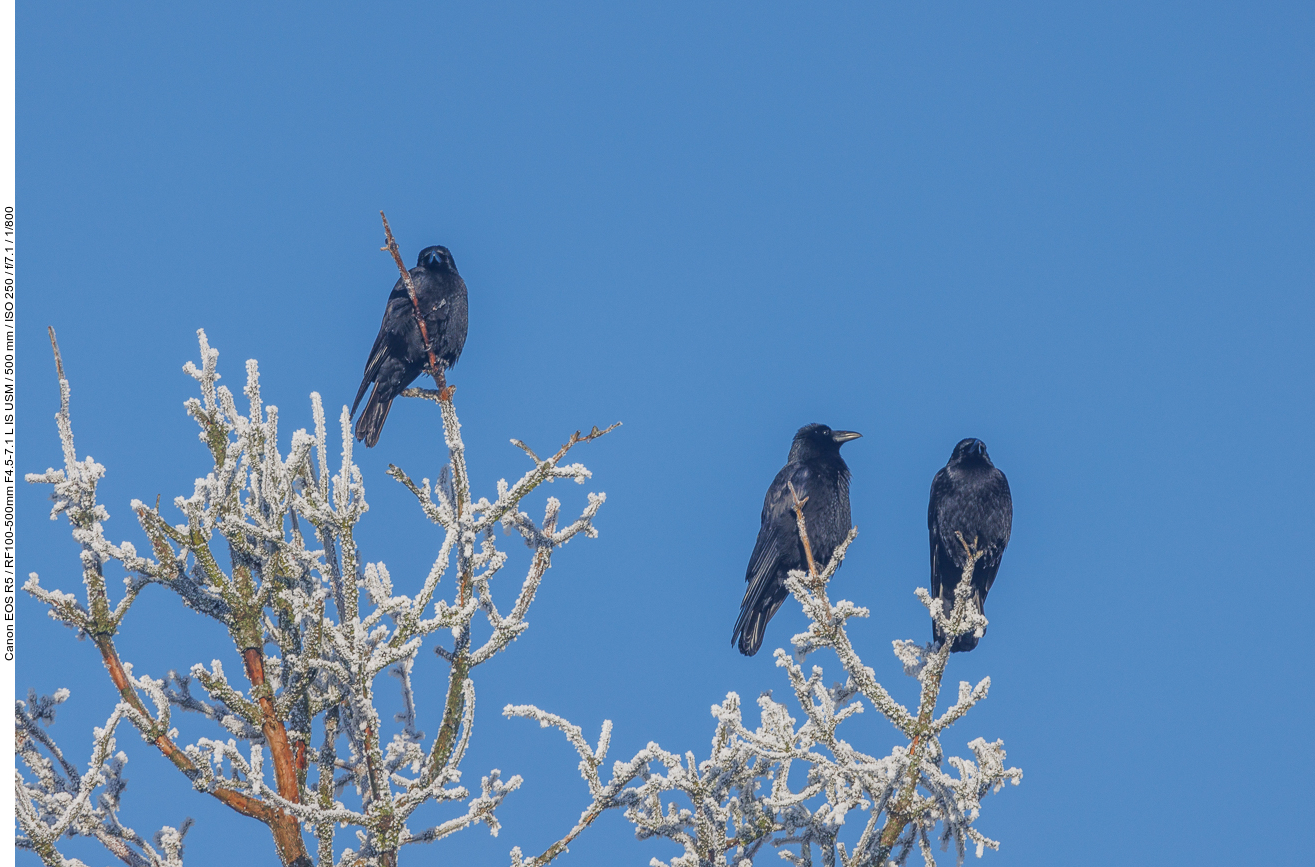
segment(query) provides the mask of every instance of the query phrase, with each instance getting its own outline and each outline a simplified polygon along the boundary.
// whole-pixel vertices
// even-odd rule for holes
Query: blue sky
[[[799,425],[816,420],[866,434],[847,448],[859,537],[833,591],[873,610],[850,631],[869,665],[910,700],[889,642],[930,632],[913,588],[927,585],[925,510],[929,481],[962,436],[982,437],[1014,489],[1015,530],[988,607],[992,628],[976,652],[953,659],[950,680],[993,677],[992,694],[944,739],[957,754],[972,737],[1003,738],[1024,783],[988,800],[979,827],[1004,845],[983,864],[1038,864],[1306,862],[1315,703],[1307,621],[1312,604],[1312,163],[1315,13],[1304,4],[957,4],[939,7],[658,4],[360,4],[93,7],[27,3],[18,8],[21,471],[57,464],[57,393],[43,329],[56,326],[71,380],[80,450],[105,464],[109,535],[141,542],[127,503],[187,493],[208,464],[182,407],[194,384],[181,370],[205,327],[230,385],[253,356],[286,430],[310,425],[308,392],[349,403],[396,270],[380,247],[379,209],[386,209],[407,259],[432,242],[449,246],[470,288],[470,338],[452,380],[477,485],[525,470],[508,437],[549,448],[577,428],[621,419],[625,427],[579,453],[609,499],[597,522],[602,536],[562,550],[516,647],[479,672],[479,725],[464,766],[469,783],[491,766],[527,779],[503,807],[501,837],[473,830],[410,857],[502,865],[512,844],[535,852],[572,826],[587,796],[560,735],[497,714],[506,702],[534,702],[592,731],[609,716],[618,759],[649,742],[706,753],[714,701],[786,686],[768,651],[746,660],[728,646],[763,494]],[[385,466],[432,477],[442,459],[436,412],[411,403],[395,407],[380,446],[361,457],[371,509],[357,538],[400,582],[421,579],[439,542]],[[165,761],[125,730],[119,744],[130,753],[127,818],[141,831],[195,816],[188,866],[275,862],[265,830],[192,793]],[[93,650],[21,600],[19,687],[74,690],[55,732],[76,757],[116,699]],[[233,653],[225,636],[158,589],[138,602],[120,641],[124,656],[155,675]],[[40,572],[44,586],[80,589],[67,525],[45,521],[45,489],[22,488],[19,573]],[[564,865],[640,864],[677,854],[609,814],[574,845]],[[881,754],[892,744],[889,726],[872,713],[849,724],[853,741]],[[432,734],[443,672],[432,656],[417,669]],[[788,604],[768,628],[767,648],[783,645],[804,619]],[[184,719],[184,737],[214,734]],[[584,490],[552,491],[578,507]]]

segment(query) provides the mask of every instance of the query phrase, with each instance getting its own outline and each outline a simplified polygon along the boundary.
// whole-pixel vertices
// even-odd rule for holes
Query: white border
[[[14,234],[3,234],[3,207],[15,207],[15,0],[0,0],[0,245],[7,249],[2,254],[9,259],[2,273],[6,277],[14,277]],[[0,456],[5,473],[0,473],[0,504],[14,502],[17,468],[14,452],[13,417],[0,412],[0,439],[7,439],[7,453]],[[4,627],[17,627],[13,619],[17,575],[12,546],[5,545],[0,556],[0,574],[3,578]],[[1,712],[4,748],[0,752],[7,757],[2,766],[5,780],[14,780],[15,757],[12,747],[14,740],[14,715]],[[0,652],[0,682],[6,694],[15,695],[15,662],[10,654]],[[0,801],[12,829],[14,813],[14,787],[0,784]],[[13,335],[15,318],[0,319],[0,335]],[[0,858],[0,864],[13,865],[16,859],[16,849],[4,845],[0,850],[11,854]],[[14,374],[3,375],[6,385],[14,386]],[[4,341],[0,339],[0,355],[4,354]],[[0,651],[6,646],[0,640]],[[0,522],[4,513],[0,509]]]

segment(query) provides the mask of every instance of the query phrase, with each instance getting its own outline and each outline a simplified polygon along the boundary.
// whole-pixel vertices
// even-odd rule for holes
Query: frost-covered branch
[[[70,391],[53,329],[49,331],[60,388],[60,408],[55,418],[64,460],[63,469],[27,475],[27,481],[52,485],[52,521],[65,514],[71,523],[73,539],[79,544],[85,603],[66,592],[41,588],[37,574],[31,574],[23,589],[48,605],[50,617],[73,628],[81,636],[90,636],[125,706],[125,716],[183,773],[194,781],[199,771],[176,744],[168,723],[168,700],[150,677],[133,679],[131,664],[121,661],[114,639],[133,601],[144,586],[165,572],[158,563],[138,556],[130,541],[115,545],[106,538],[103,526],[110,513],[96,501],[96,489],[106,470],[89,456],[79,461],[73,435],[70,410]],[[266,821],[268,810],[261,804],[234,792],[212,793],[237,812]],[[124,572],[125,593],[117,604],[111,601],[105,575],[106,567],[117,562]],[[156,711],[149,710],[139,691],[145,691]]]
[[[127,705],[120,702],[102,728],[94,728],[92,751],[87,770],[80,774],[66,758],[46,729],[55,721],[56,707],[68,698],[69,692],[64,688],[51,695],[39,697],[31,690],[27,702],[16,701],[16,754],[31,776],[16,772],[16,818],[19,830],[17,847],[35,852],[49,867],[83,867],[81,861],[63,856],[56,847],[61,839],[80,836],[96,838],[108,851],[130,867],[182,867],[183,838],[193,821],[189,817],[176,829],[167,825],[153,836],[154,847],[121,821],[118,814],[121,796],[127,785],[122,773],[128,757],[122,752],[115,752],[115,728],[128,711]]]
[[[847,601],[830,602],[826,589],[857,533],[853,529],[821,571],[813,560],[800,500],[795,496],[796,518],[809,570],[792,572],[786,584],[809,618],[808,630],[793,637],[794,658],[779,648],[774,655],[789,682],[797,712],[768,694],[759,697],[760,722],[752,731],[743,721],[739,696],[733,692],[711,711],[717,722],[708,759],[698,762],[694,754],[674,755],[651,743],[628,763],[617,762],[606,785],[598,775],[612,728],[606,721],[597,749],[589,747],[577,726],[532,706],[507,706],[504,714],[532,719],[562,731],[581,757],[580,771],[592,798],[574,829],[538,856],[526,858],[518,847],[511,852],[512,867],[541,867],[566,850],[567,845],[605,810],[621,807],[640,838],[665,838],[680,847],[681,854],[667,862],[651,861],[663,867],[707,867],[749,863],[768,845],[793,865],[812,865],[815,850],[827,867],[904,864],[915,847],[928,865],[934,865],[933,836],[944,848],[953,843],[959,864],[971,846],[980,858],[984,849],[999,846],[974,828],[984,795],[1021,780],[1021,770],[1006,767],[1003,743],[978,738],[967,744],[975,759],[943,758],[939,735],[988,694],[989,678],[975,686],[961,682],[957,701],[937,718],[934,714],[953,638],[987,625],[971,602],[972,571],[979,555],[972,549],[949,614],[921,588],[917,593],[947,638],[943,645],[921,647],[910,641],[894,641],[894,651],[906,674],[919,680],[920,694],[916,712],[897,702],[856,654],[846,631],[848,619],[869,613]],[[864,710],[865,699],[907,739],[884,756],[861,751],[840,733],[841,723]],[[846,674],[845,682],[826,686],[820,666],[805,672],[801,660],[824,647],[834,651]]]
[[[609,748],[612,724],[610,720],[604,720],[597,747],[590,747],[583,737],[582,730],[556,715],[544,712],[530,705],[515,706],[507,705],[503,712],[505,716],[537,720],[542,728],[554,727],[560,729],[581,756],[579,769],[588,786],[593,799],[576,824],[564,837],[553,844],[539,856],[526,859],[518,846],[512,849],[512,862],[515,867],[542,867],[567,850],[568,845],[607,809],[629,806],[635,802],[633,791],[624,787],[647,770],[648,762],[667,755],[657,745],[652,743],[627,763],[614,762],[611,780],[604,784],[598,772]]]
[[[153,556],[139,556],[131,543],[111,544],[103,534],[109,511],[96,502],[96,486],[105,468],[77,454],[70,421],[68,383],[58,362],[62,405],[57,420],[65,467],[27,478],[53,486],[53,516],[68,515],[81,548],[85,599],[42,587],[34,574],[25,586],[55,618],[94,640],[123,700],[119,716],[127,718],[201,790],[269,826],[282,863],[310,867],[303,827],[316,836],[318,864],[332,867],[336,829],[355,826],[360,848],[341,856],[339,864],[394,865],[401,845],[435,841],[479,822],[497,834],[496,808],[522,781],[491,770],[475,795],[460,785],[462,763],[474,729],[475,686],[472,670],[506,649],[528,628],[527,614],[557,549],[578,534],[596,536],[593,521],[605,497],[591,493],[577,518],[562,521],[560,500],[548,497],[542,522],[531,518],[521,502],[542,483],[567,478],[582,484],[591,476],[585,466],[561,463],[570,448],[613,429],[577,434],[545,461],[518,442],[535,466],[514,484],[499,480],[494,499],[473,498],[451,389],[406,392],[437,401],[449,460],[436,482],[416,482],[395,466],[388,473],[410,489],[437,530],[433,566],[413,580],[396,579],[382,562],[364,562],[353,534],[368,508],[345,407],[338,418],[342,446],[336,461],[330,458],[325,413],[318,393],[310,396],[315,432],[295,431],[285,454],[279,447],[279,408],[264,404],[256,362],[247,362],[244,406],[219,380],[218,355],[200,331],[201,363],[184,366],[201,393],[186,403],[213,466],[187,495],[174,498],[176,517],[136,500],[131,505]],[[223,625],[232,641],[231,655],[183,665],[164,679],[133,675],[131,663],[120,660],[113,641],[137,595],[152,584],[176,593],[182,604]],[[512,559],[496,547],[493,531],[498,524],[517,533],[529,548],[526,572],[503,614],[495,600],[494,582]],[[446,699],[427,706],[413,682],[414,663],[427,642],[450,666]],[[405,709],[392,732],[377,709],[376,680],[385,671],[398,680]],[[464,810],[423,831],[410,831],[407,818],[426,802],[464,803]],[[176,709],[220,729],[181,747],[170,715]],[[125,574],[125,593],[111,601],[106,574],[110,566]],[[449,646],[431,644],[444,630],[453,637]],[[420,727],[427,714],[434,724],[432,740]],[[450,592],[440,599],[443,577],[451,575]]]

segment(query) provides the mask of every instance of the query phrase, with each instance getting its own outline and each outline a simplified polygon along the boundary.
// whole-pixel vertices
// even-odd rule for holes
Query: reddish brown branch
[[[110,636],[103,635],[95,637],[95,641],[110,677],[123,699],[145,718],[152,718],[128,678]],[[177,767],[189,775],[199,773],[194,764],[171,740],[166,734],[161,734],[153,742],[168,759]],[[252,803],[233,807],[246,815],[256,816],[258,810],[263,810],[264,806],[242,794],[237,796]]]
[[[805,521],[802,510],[808,499],[807,497],[800,499],[792,483],[788,481],[787,484],[793,499],[793,507],[796,514],[796,519],[805,553],[810,577],[815,584],[818,580],[819,576],[811,549],[811,545],[806,530]]]
[[[429,371],[441,392],[447,389],[443,372],[439,365],[430,343],[427,327],[413,282],[401,256],[399,248],[394,238],[384,212],[380,211],[386,235],[386,247],[382,248],[391,254],[401,274],[401,277],[413,306],[414,315],[427,351],[429,364]],[[440,399],[450,399],[449,395]]]
[[[242,652],[247,676],[252,685],[252,693],[257,699],[262,711],[262,730],[269,748],[274,768],[276,785],[280,796],[294,803],[300,803],[298,777],[285,727],[277,715],[272,694],[263,669],[263,657],[259,648],[245,648]],[[294,860],[303,859],[297,863],[309,863],[298,821],[292,816],[280,810],[270,810],[271,815],[268,822],[281,858],[285,864],[292,864]]]
[[[256,819],[269,826],[282,863],[290,865],[307,857],[298,822],[295,818],[268,806],[257,799],[231,789],[217,788],[209,794],[240,814]],[[152,718],[127,676],[110,635],[99,635],[94,639],[110,677],[124,700],[146,719]],[[152,741],[163,755],[191,779],[201,772],[179,747],[165,734],[161,734]]]
[[[262,731],[267,741],[274,766],[276,784],[281,797],[294,803],[300,803],[295,761],[283,722],[278,718],[272,695],[263,667],[263,658],[259,648],[246,648],[242,652],[246,673],[262,712]]]

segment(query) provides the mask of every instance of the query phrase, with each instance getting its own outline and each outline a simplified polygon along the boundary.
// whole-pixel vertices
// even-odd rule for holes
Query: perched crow
[[[765,496],[760,529],[746,572],[747,588],[731,641],[748,657],[759,651],[767,624],[789,594],[784,581],[791,570],[807,571],[807,561],[798,530],[789,484],[801,499],[808,498],[802,509],[815,565],[821,571],[851,529],[849,494],[850,471],[839,453],[842,444],[862,435],[852,431],[835,431],[822,424],[808,424],[796,432],[786,464],[776,476]]]
[[[403,281],[399,278],[388,299],[382,323],[366,364],[362,381],[352,407],[352,416],[371,382],[375,385],[355,427],[355,438],[371,448],[377,443],[393,399],[428,368],[428,350],[432,349],[441,371],[455,365],[466,342],[468,309],[467,290],[448,249],[441,246],[431,246],[421,251],[416,267],[409,271],[426,325],[430,346],[425,346],[415,317],[414,308]]]
[[[993,583],[1010,536],[1012,519],[1012,500],[1006,476],[990,461],[984,442],[968,437],[957,444],[946,466],[937,472],[932,482],[928,512],[932,595],[943,600],[943,612],[948,616],[954,606],[954,593],[968,556],[955,531],[969,544],[986,553],[976,564],[973,575],[973,600],[978,612],[984,612],[984,601]],[[958,637],[951,648],[952,652],[972,651],[977,645],[979,638],[971,632]],[[945,636],[934,626],[934,640],[941,643]]]

